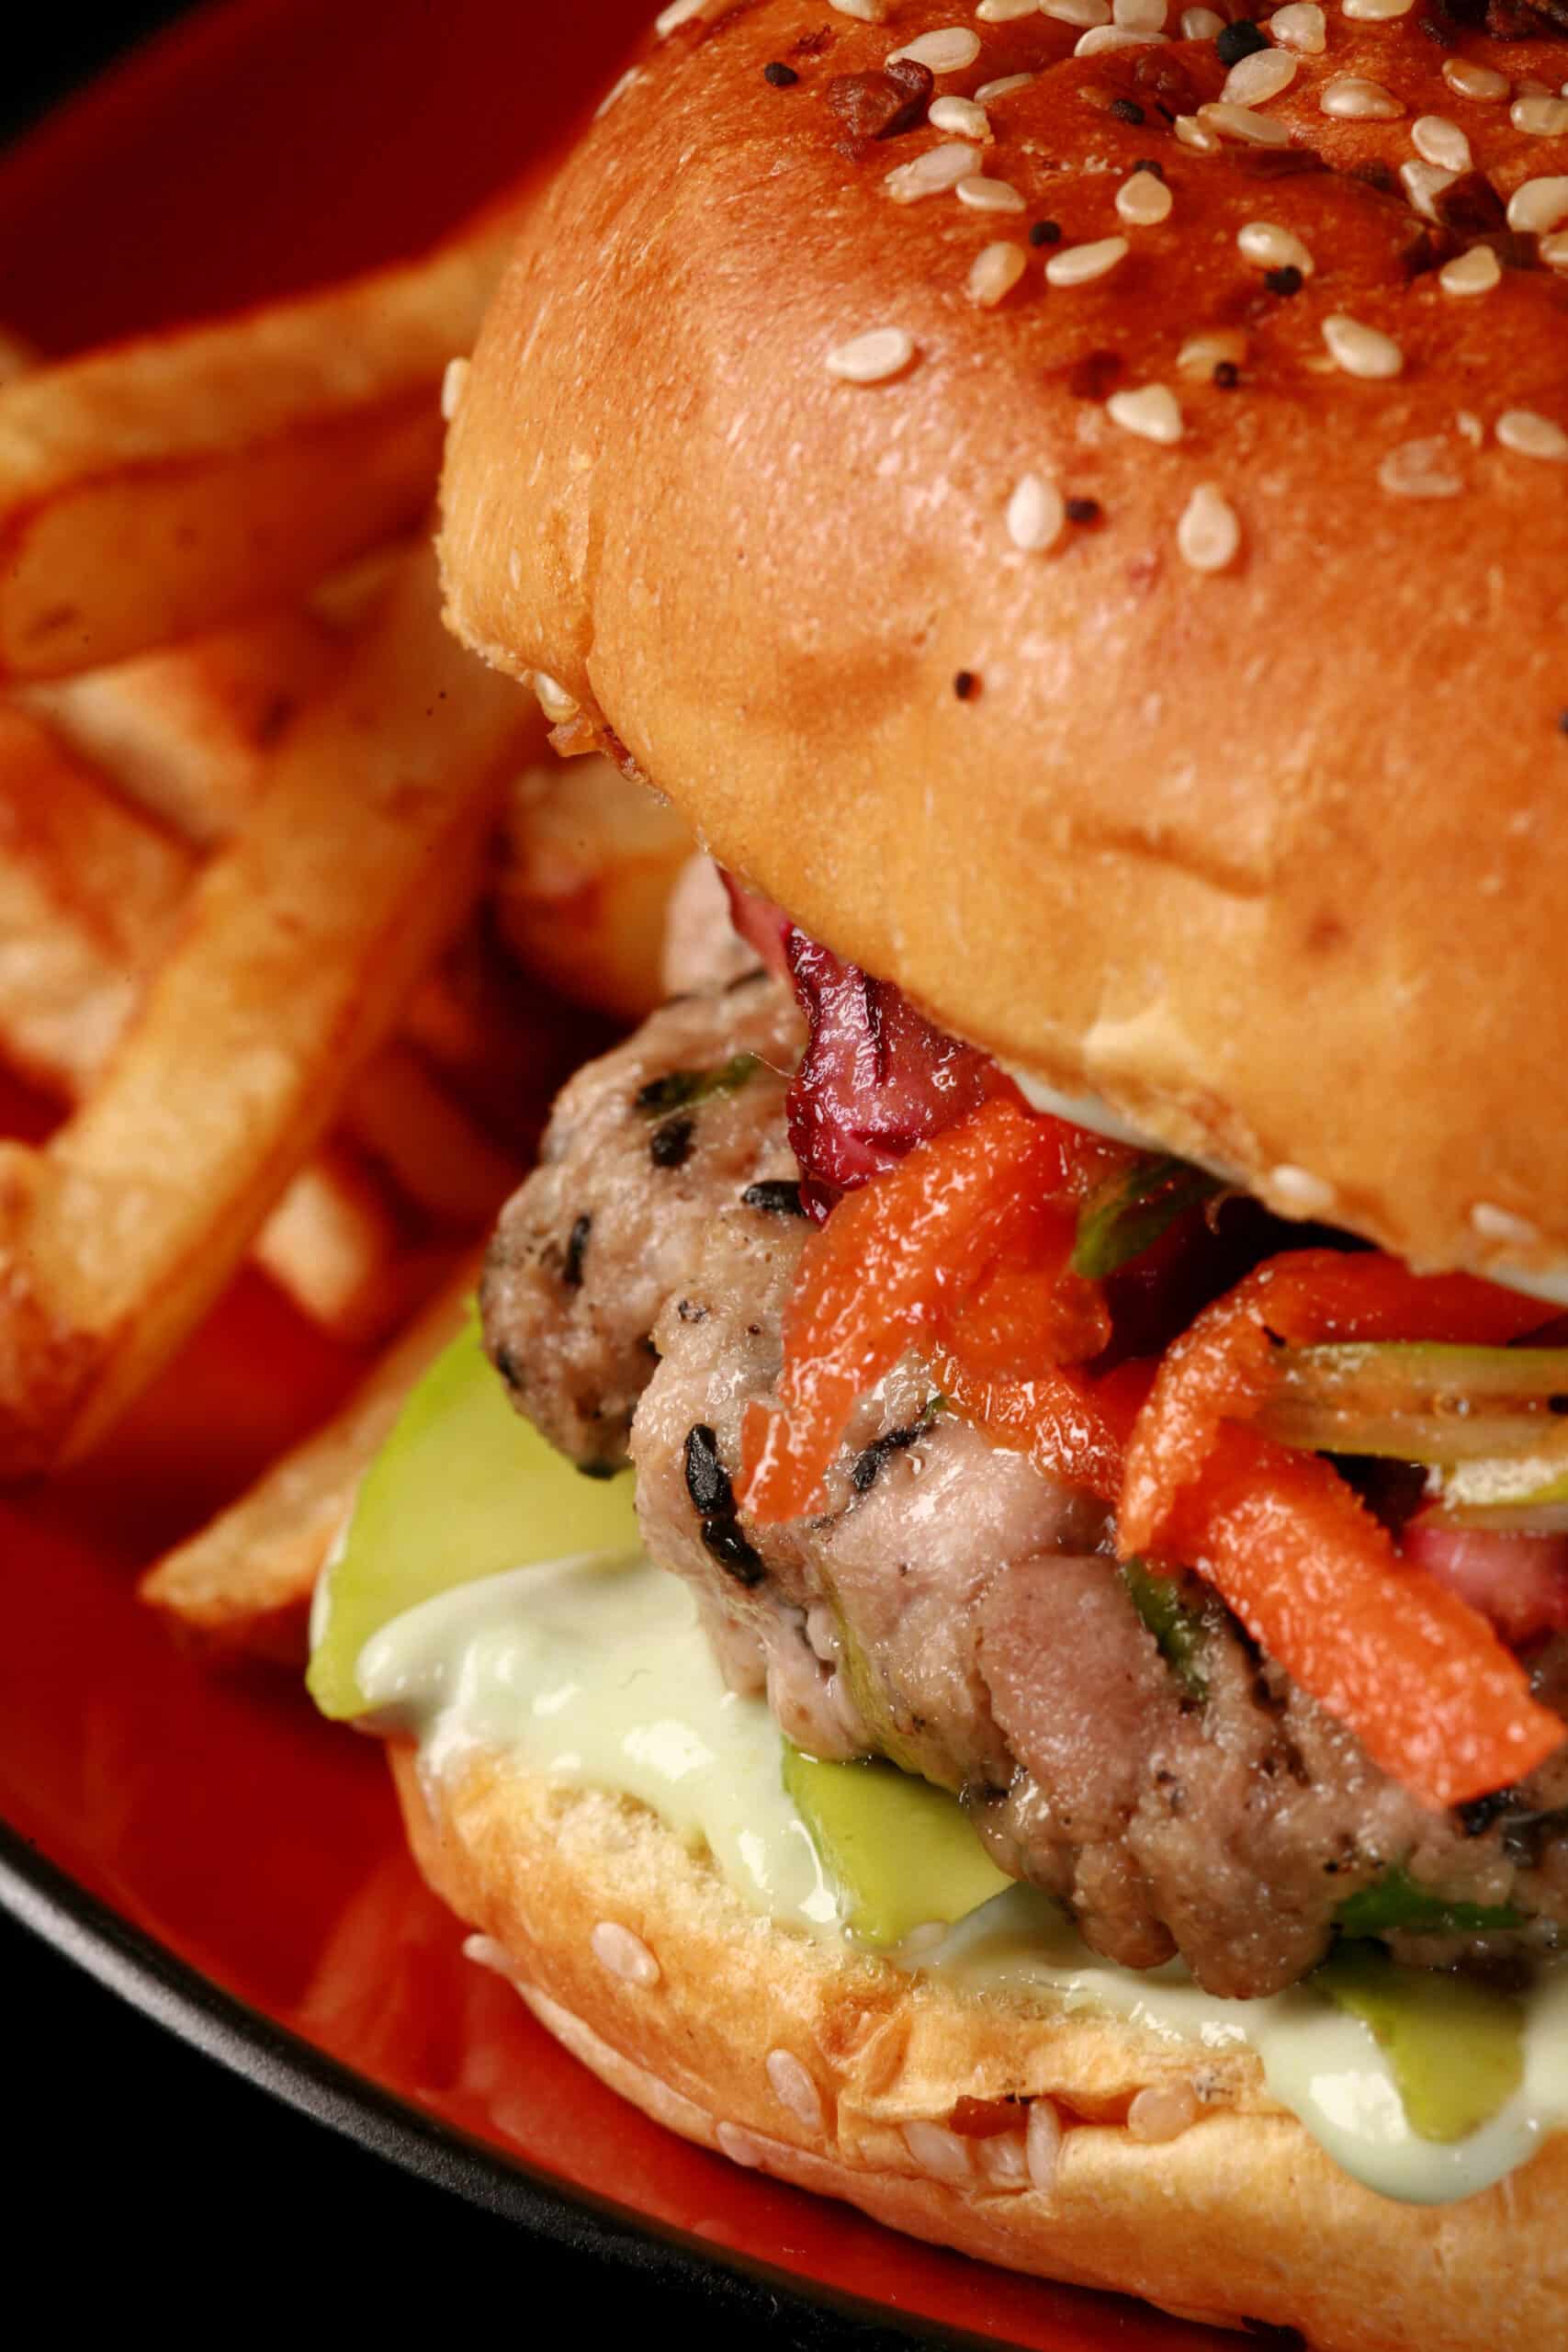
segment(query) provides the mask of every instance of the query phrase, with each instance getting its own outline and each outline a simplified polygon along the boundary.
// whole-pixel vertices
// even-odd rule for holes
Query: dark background
[[[39,2325],[68,2341],[86,2318],[167,2329],[174,2345],[288,2322],[311,2344],[332,2334],[437,2321],[451,2332],[534,2332],[558,2324],[569,2299],[576,2326],[591,2329],[650,2322],[695,2346],[736,2339],[735,2314],[716,2317],[702,2292],[662,2289],[651,2308],[647,2287],[547,2246],[327,2132],[183,2045],[0,1914],[0,2132],[5,2151],[3,2325]],[[186,0],[106,0],[95,9],[0,0],[0,143],[11,139],[123,49],[188,11]],[[773,2341],[801,2340],[789,2324]]]

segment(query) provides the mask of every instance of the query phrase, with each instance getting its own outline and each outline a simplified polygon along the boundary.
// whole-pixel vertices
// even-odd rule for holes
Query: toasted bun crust
[[[1233,2325],[1250,2319],[1299,2327],[1318,2352],[1534,2352],[1568,2339],[1568,2141],[1558,2139],[1511,2181],[1461,2205],[1424,2209],[1390,2203],[1352,2183],[1267,2096],[1250,2053],[1203,2053],[1200,2119],[1176,2137],[1150,2144],[1126,2127],[1131,2101],[1145,2087],[1190,2086],[1192,2056],[1125,2021],[984,1999],[777,1928],[747,1906],[647,1811],[607,1795],[560,1792],[499,1758],[479,1758],[457,1783],[424,1782],[407,1747],[394,1752],[394,1770],[416,1857],[437,1893],[486,1938],[539,2019],[611,2086],[682,2135],[805,2187],[846,2199],[897,2228],[1028,2273],[1132,2293],[1184,2314]],[[1001,2186],[981,2167],[986,2143],[959,2140],[947,2127],[959,2098],[1053,2099],[1066,2125],[1050,2188]],[[658,1965],[655,1983],[633,1982],[594,1956],[593,1931],[604,1922],[635,1937]]]
[[[896,979],[942,1022],[1066,1090],[1093,1089],[1175,1148],[1232,1173],[1290,1214],[1325,1214],[1429,1265],[1568,1267],[1568,466],[1506,446],[1516,409],[1568,427],[1568,289],[1529,234],[1500,235],[1502,206],[1527,179],[1568,172],[1568,139],[1533,135],[1443,80],[1445,55],[1555,89],[1568,77],[1568,42],[1522,0],[1507,20],[1543,38],[1490,40],[1431,8],[1370,24],[1327,10],[1327,44],[1262,111],[1293,146],[1184,145],[1167,119],[1217,98],[1226,75],[1211,40],[1073,53],[1079,28],[1040,15],[986,24],[947,0],[893,0],[877,25],[802,0],[711,1],[652,50],[538,209],[484,333],[449,448],[443,556],[454,623],[493,662],[558,679],[733,865],[840,951]],[[980,39],[975,62],[935,79],[941,96],[1038,68],[1029,85],[994,99],[979,174],[1020,191],[1025,211],[976,210],[950,192],[896,203],[886,175],[958,133],[925,126],[872,140],[834,108],[838,77],[877,72],[896,46],[956,20]],[[1419,116],[1441,116],[1469,137],[1476,174],[1424,199],[1457,225],[1423,221],[1398,180]],[[1032,471],[1100,509],[1040,553],[1012,545],[1009,498]],[[1201,573],[1178,551],[1178,522],[1196,488],[1213,483],[1240,524],[1235,560]],[[1322,324],[1338,313],[1394,338],[1404,367],[1393,381],[1347,374],[1327,358]],[[1290,230],[1316,263],[1301,291],[1273,291],[1235,237],[1258,220]],[[916,354],[887,381],[840,381],[824,360],[852,336],[900,327]],[[1107,396],[1155,383],[1177,394],[1184,432],[1173,447],[1118,426]],[[1450,294],[1435,271],[1486,228],[1509,264],[1491,292]],[[1142,158],[1161,165],[1173,202],[1163,223],[1128,226],[1114,197]],[[995,240],[1025,254],[1021,281],[993,309],[965,296],[971,264]],[[1325,84],[1349,74],[1395,93],[1397,119],[1340,119],[1321,111]],[[1052,255],[1121,233],[1126,258],[1091,284],[1046,285]],[[1227,390],[1178,359],[1201,329],[1238,335],[1240,383]],[[1029,223],[1048,219],[1061,242],[1031,249]]]

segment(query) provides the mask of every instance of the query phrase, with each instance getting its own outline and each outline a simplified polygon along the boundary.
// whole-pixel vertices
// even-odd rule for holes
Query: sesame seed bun
[[[1229,2326],[1255,2320],[1298,2327],[1316,2352],[1535,2352],[1568,2339],[1568,2140],[1557,2138],[1510,2180],[1461,2204],[1429,2209],[1392,2203],[1354,2184],[1269,2097],[1249,2052],[1204,2052],[1196,2098],[1191,2055],[1122,2019],[1044,2011],[1000,1996],[983,1998],[776,1928],[749,1908],[645,1809],[602,1793],[564,1792],[496,1757],[478,1758],[455,1782],[423,1782],[408,1747],[393,1758],[412,1847],[432,1886],[478,1931],[540,2021],[604,2081],[663,2124],[743,2164],[852,2203],[897,2228],[1027,2273],[1135,2294],[1171,2311]],[[964,2140],[949,2128],[961,2099],[1048,2101],[1031,2168],[1025,2132]],[[1166,2140],[1137,2136],[1187,2116],[1196,2119]]]
[[[1498,0],[1492,18],[1533,38],[1489,39],[1433,9],[1374,22],[1327,10],[1321,53],[1277,45],[1236,66],[1291,82],[1241,116],[1214,39],[1116,46],[1043,13],[984,23],[949,0],[868,0],[851,14],[813,0],[711,1],[655,42],[535,213],[480,343],[449,446],[443,555],[454,624],[491,662],[547,679],[581,740],[614,738],[729,864],[840,952],[899,982],[939,1021],[1066,1091],[1095,1091],[1152,1135],[1246,1183],[1287,1214],[1327,1216],[1427,1265],[1568,1269],[1568,138],[1527,128],[1568,76],[1568,40],[1522,0]],[[888,52],[954,26],[977,46],[927,81]],[[927,107],[1027,74],[972,115]],[[913,127],[873,137],[904,89]],[[971,146],[961,189],[935,152]]]

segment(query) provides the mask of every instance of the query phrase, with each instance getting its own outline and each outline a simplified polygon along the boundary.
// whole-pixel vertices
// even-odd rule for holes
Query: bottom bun
[[[1319,2352],[1536,2352],[1568,2342],[1568,2139],[1555,2138],[1528,2166],[1485,2193],[1457,2204],[1424,2208],[1388,2201],[1349,2179],[1267,2093],[1254,2056],[1170,2042],[1125,2020],[975,1992],[778,1928],[753,1911],[647,1810],[605,1794],[558,1790],[499,1756],[480,1756],[448,1781],[430,1781],[406,1745],[392,1758],[412,1843],[425,1877],[454,1910],[498,1948],[491,1953],[547,2030],[607,2084],[664,2125],[746,2165],[852,2203],[897,2229],[1025,2273],[1135,2295],[1187,2319],[1296,2327]],[[1052,2101],[1032,2128],[978,2139],[951,2130],[956,2102]]]

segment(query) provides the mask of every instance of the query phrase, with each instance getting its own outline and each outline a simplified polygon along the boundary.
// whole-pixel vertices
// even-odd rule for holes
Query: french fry
[[[30,718],[0,707],[0,1056],[40,1091],[70,1104],[82,1101],[96,1083],[174,934],[197,868],[192,854],[111,794]],[[370,1343],[391,1329],[414,1293],[399,1266],[408,1246],[397,1205],[356,1152],[330,1145],[297,1176],[255,1238],[254,1259],[307,1315],[350,1343]],[[408,1145],[409,1159],[450,1140],[433,1125],[428,1147]],[[372,1066],[357,1082],[380,1104]],[[446,1105],[446,1129],[462,1124],[460,1113]],[[492,1148],[477,1137],[473,1148],[482,1155]]]
[[[660,963],[666,908],[677,875],[695,846],[689,828],[671,808],[601,756],[529,764],[508,794],[495,893],[497,921],[502,936],[522,963],[571,999],[626,1020],[639,1021],[661,1001]]]
[[[363,1378],[333,1420],[273,1464],[246,1494],[150,1570],[140,1584],[141,1596],[215,1659],[253,1654],[296,1665],[304,1659],[309,1605],[317,1577],[347,1514],[358,1477],[389,1434],[403,1399],[426,1367],[458,1330],[478,1275],[479,1259],[473,1253]]]
[[[341,1125],[366,1154],[387,1169],[402,1192],[440,1224],[467,1227],[486,1225],[525,1172],[519,1159],[496,1145],[452,1099],[412,1049],[395,1044],[384,1049],[352,1085],[341,1108]]]
[[[188,853],[104,791],[102,782],[30,717],[0,706],[0,1044],[12,1066],[46,1091],[73,1102],[96,1079],[174,933],[196,869]]]
[[[179,937],[99,1088],[42,1149],[0,1145],[0,1476],[42,1470],[84,1453],[164,1363],[219,1292],[279,1194],[333,1119],[343,1091],[394,1024],[407,994],[471,903],[483,839],[532,722],[516,685],[475,666],[441,628],[433,559],[425,548],[407,562],[341,681],[289,729],[254,820],[198,880]]]
[[[267,755],[295,712],[344,659],[342,640],[325,622],[287,612],[71,678],[23,690],[18,700],[80,756],[112,776],[117,787],[198,851],[209,851],[230,838],[254,810],[266,772]]]
[[[425,256],[265,309],[141,339],[25,373],[0,389],[0,678],[46,678],[98,667],[293,600],[334,566],[414,525],[430,500],[444,432],[436,391],[448,359],[468,349],[512,237],[512,217],[492,209]]]
[[[0,328],[0,385],[9,383],[26,373],[37,364],[37,356],[32,345],[25,339],[8,329]]]

